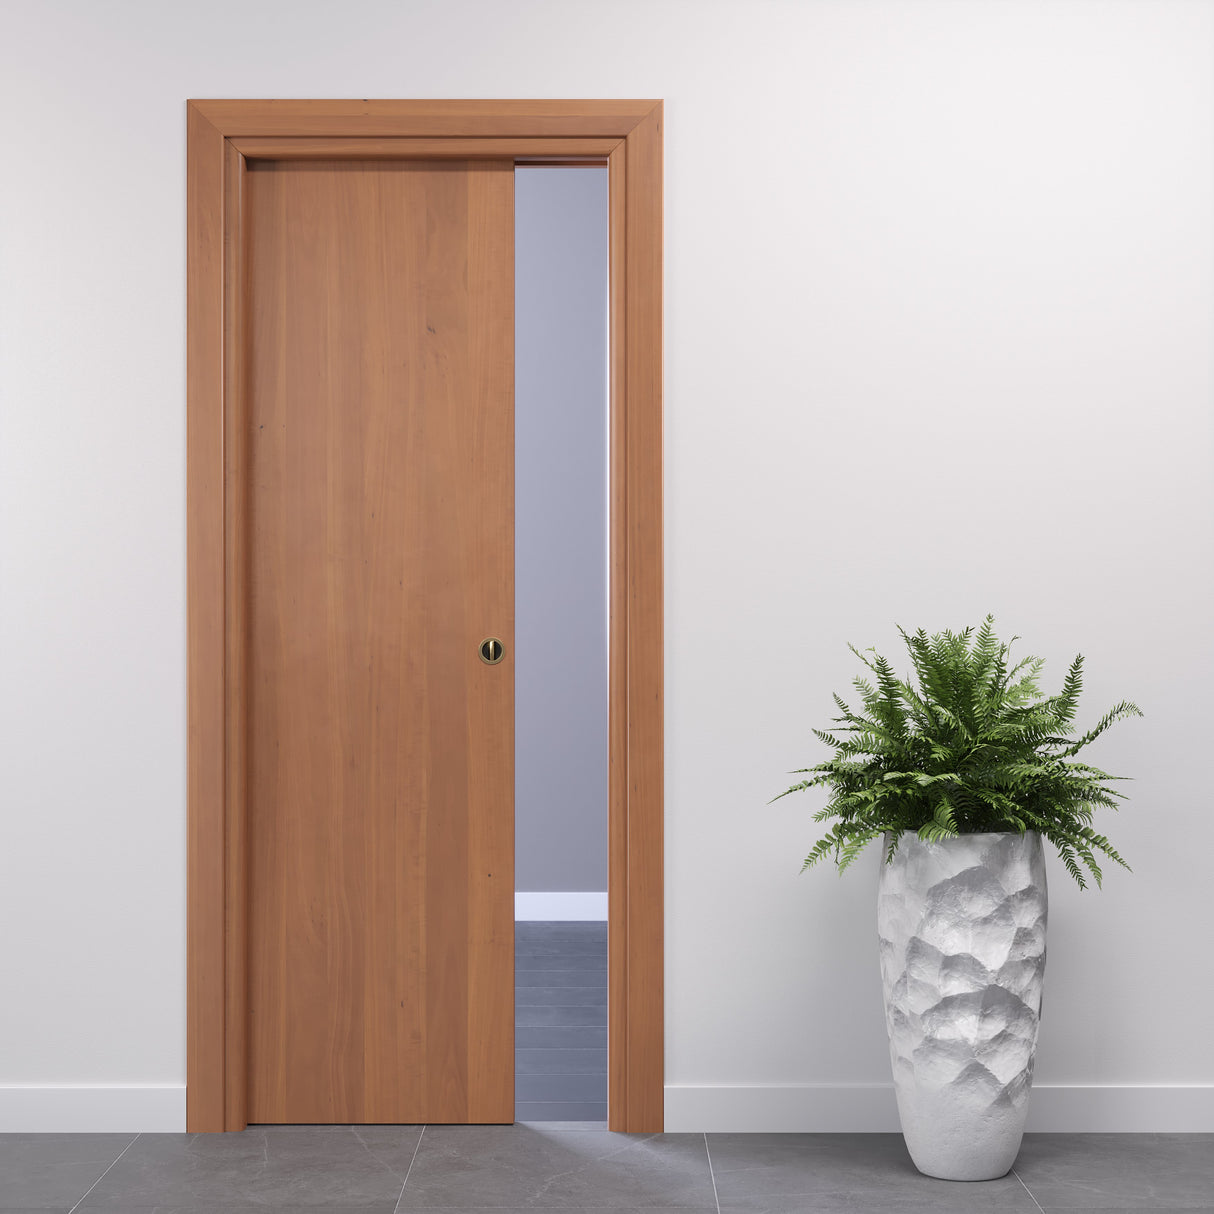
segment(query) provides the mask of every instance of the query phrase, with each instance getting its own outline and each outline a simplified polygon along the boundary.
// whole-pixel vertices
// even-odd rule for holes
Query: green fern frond
[[[873,649],[850,648],[873,678],[857,676],[853,681],[863,706],[856,712],[837,694],[832,697],[839,713],[832,731],[813,729],[814,737],[835,751],[833,759],[792,773],[809,776],[772,799],[823,786],[832,797],[812,820],[834,823],[805,859],[806,869],[831,854],[840,871],[851,865],[864,846],[880,835],[889,835],[885,860],[893,858],[902,831],[915,831],[928,840],[982,831],[1037,831],[1055,845],[1069,874],[1085,889],[1085,872],[1101,885],[1097,853],[1129,868],[1092,824],[1093,808],[1115,808],[1125,795],[1106,786],[1123,779],[1070,759],[1119,719],[1143,714],[1137,706],[1125,700],[1106,713],[1094,728],[1075,739],[1072,728],[1082,687],[1083,656],[1074,658],[1058,695],[1043,697],[1037,682],[1044,661],[1032,655],[1010,665],[1010,645],[997,640],[992,614],[978,627],[929,635],[921,628],[910,634],[899,625],[915,674],[898,680],[890,663]]]

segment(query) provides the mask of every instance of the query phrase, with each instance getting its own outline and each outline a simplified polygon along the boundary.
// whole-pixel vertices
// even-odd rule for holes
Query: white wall
[[[811,800],[765,805],[790,770],[822,755],[811,737],[856,669],[845,641],[897,654],[895,626],[959,627],[989,611],[1046,661],[1050,687],[1077,650],[1089,659],[1083,723],[1123,696],[1147,711],[1103,738],[1092,761],[1135,778],[1131,803],[1106,827],[1136,869],[1080,897],[1055,866],[1048,980],[1033,1117],[1072,1128],[1214,1129],[1206,758],[1212,727],[1212,381],[1214,377],[1214,7],[1202,0],[787,0],[550,2],[229,0],[202,6],[77,1],[5,7],[0,37],[0,108],[6,163],[0,197],[0,678],[3,822],[0,844],[0,1083],[8,1129],[55,1085],[130,1085],[138,1115],[113,1094],[109,1123],[154,1129],[159,1085],[178,1091],[184,1076],[184,98],[192,96],[626,96],[666,98],[667,1066],[669,1128],[882,1125],[888,1109],[874,929],[873,861],[845,878],[796,872],[814,836]],[[102,1123],[68,1089],[56,1125]]]
[[[606,166],[531,166],[518,166],[515,175],[516,266],[515,355],[515,518],[516,890],[540,894],[594,892],[594,899],[542,896],[518,900],[517,917],[564,919],[575,905],[591,903],[596,914],[606,919],[608,783],[607,567],[608,513],[608,186]]]

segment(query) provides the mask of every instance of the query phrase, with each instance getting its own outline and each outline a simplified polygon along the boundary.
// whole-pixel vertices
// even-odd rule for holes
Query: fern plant
[[[888,833],[887,862],[893,859],[902,832],[912,830],[928,842],[970,833],[1036,830],[1055,845],[1069,874],[1085,889],[1084,869],[1101,885],[1097,852],[1128,869],[1128,865],[1091,823],[1095,805],[1115,809],[1124,795],[1104,787],[1106,781],[1123,779],[1070,759],[1121,717],[1144,715],[1136,705],[1123,701],[1108,712],[1092,730],[1074,739],[1072,727],[1082,683],[1082,654],[1073,659],[1059,695],[1042,698],[1037,679],[1044,661],[1030,656],[1009,670],[1010,647],[996,639],[990,614],[975,637],[972,627],[957,635],[948,631],[928,637],[921,628],[912,636],[899,627],[915,668],[918,686],[897,679],[889,662],[872,648],[862,652],[848,645],[872,673],[875,684],[860,676],[852,680],[863,698],[863,712],[853,712],[836,693],[833,698],[840,711],[835,732],[812,731],[836,752],[833,759],[793,773],[811,776],[772,799],[821,785],[831,790],[831,801],[812,820],[835,822],[806,857],[802,871],[831,855],[842,873],[870,841]]]

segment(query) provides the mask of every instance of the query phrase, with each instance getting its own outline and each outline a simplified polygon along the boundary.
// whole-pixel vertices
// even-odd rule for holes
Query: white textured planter
[[[881,965],[895,1090],[906,1144],[917,1168],[926,1175],[953,1180],[986,1180],[1006,1175],[1019,1152],[1028,1107],[1044,977],[1047,907],[1045,866],[1041,838],[1037,832],[972,834],[934,843],[921,842],[914,832],[904,832],[893,862],[880,868],[878,907]]]

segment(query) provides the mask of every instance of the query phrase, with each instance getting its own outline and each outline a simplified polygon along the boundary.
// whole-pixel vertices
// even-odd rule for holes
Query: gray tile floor
[[[950,1184],[917,1174],[898,1135],[704,1134],[622,1135],[606,1131],[606,925],[521,923],[517,925],[516,1126],[276,1126],[223,1135],[0,1134],[0,1212],[118,1211],[133,1214],[237,1214],[241,1212],[379,1214],[472,1211],[614,1214],[673,1211],[689,1214],[979,1214],[985,1212],[1122,1211],[1214,1211],[1214,1135],[1029,1135],[1011,1175],[984,1184]]]
[[[516,1119],[522,1121],[606,1121],[607,1115],[607,924],[598,922],[516,922]]]
[[[132,1214],[220,1214],[328,1211],[332,1214],[493,1210],[500,1214],[540,1211],[585,1214],[674,1211],[691,1214],[980,1214],[1012,1211],[1214,1211],[1214,1134],[1095,1135],[1029,1135],[1011,1175],[981,1184],[947,1183],[917,1174],[898,1135],[705,1134],[619,1135],[591,1123],[538,1123],[509,1126],[253,1127],[240,1134],[0,1135],[0,1211],[123,1211]]]

